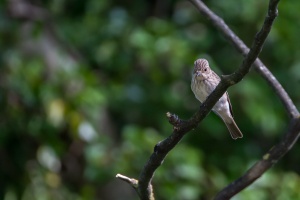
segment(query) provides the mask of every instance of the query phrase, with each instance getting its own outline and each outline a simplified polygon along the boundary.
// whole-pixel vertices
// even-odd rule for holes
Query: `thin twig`
[[[207,7],[202,1],[198,0],[189,0],[199,11],[199,12],[209,20],[233,45],[242,55],[246,56],[250,50],[244,43],[227,25],[222,18],[218,16]],[[258,57],[254,63],[254,68],[269,84],[280,99],[288,113],[291,118],[296,118],[299,114],[297,109],[291,99],[287,93],[278,81],[265,65],[262,62]],[[269,15],[275,14],[271,12],[267,14]]]
[[[120,178],[119,179],[128,183],[134,188],[136,189],[138,186],[138,180],[131,178],[128,177],[120,174],[118,174],[117,173],[116,178]]]

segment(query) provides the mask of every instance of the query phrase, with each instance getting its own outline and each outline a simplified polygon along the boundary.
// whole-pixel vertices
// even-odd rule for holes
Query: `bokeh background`
[[[0,199],[11,200],[43,200],[62,199],[89,200],[95,199],[112,200],[137,199],[137,195],[129,185],[115,178],[118,172],[136,179],[151,154],[156,143],[169,135],[172,129],[164,114],[169,111],[178,115],[187,120],[200,106],[189,88],[194,59],[201,57],[209,59],[212,68],[220,74],[231,74],[241,63],[242,57],[205,18],[201,16],[190,2],[182,0],[142,0],[138,1],[120,0],[111,1],[105,0],[8,0],[0,2]],[[225,126],[217,116],[211,113],[199,126],[185,137],[168,156],[156,173],[153,184],[157,199],[190,200],[213,198],[214,194],[242,174],[274,144],[279,141],[287,127],[288,117],[278,98],[262,78],[252,70],[240,83],[229,89],[236,121],[245,137],[236,141],[232,140]],[[299,109],[300,103],[300,17],[299,12],[300,0],[280,1],[279,15],[267,40],[260,57],[286,89]],[[300,148],[297,144],[287,155],[261,178],[233,199],[299,199],[300,177]],[[268,0],[219,1],[205,1],[210,8],[223,18],[242,40],[249,46],[263,22],[268,4]]]

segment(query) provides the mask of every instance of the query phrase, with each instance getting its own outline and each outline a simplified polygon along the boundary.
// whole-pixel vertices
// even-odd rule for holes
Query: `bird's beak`
[[[197,77],[202,75],[203,74],[199,71],[196,71],[196,75]]]

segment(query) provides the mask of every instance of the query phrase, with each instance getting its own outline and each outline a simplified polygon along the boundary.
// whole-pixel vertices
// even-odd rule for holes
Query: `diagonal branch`
[[[223,76],[221,81],[215,90],[200,107],[199,111],[194,114],[190,119],[186,121],[182,120],[177,116],[173,114],[167,113],[168,120],[174,127],[173,132],[170,136],[156,145],[154,151],[141,173],[139,178],[139,182],[137,190],[141,199],[145,200],[154,199],[151,183],[153,177],[156,169],[161,165],[168,152],[173,149],[186,133],[197,126],[205,117],[220,97],[221,97],[228,87],[237,83],[248,73],[251,66],[255,60],[255,69],[263,76],[278,95],[290,116],[291,120],[288,130],[281,142],[273,147],[262,158],[241,177],[226,187],[218,193],[215,199],[228,199],[230,198],[252,183],[271,167],[293,147],[300,135],[300,117],[298,111],[286,92],[272,74],[257,57],[261,50],[264,42],[270,31],[274,20],[277,15],[277,7],[279,0],[270,0],[268,14],[265,19],[263,27],[256,36],[250,50],[246,46],[228,27],[223,20],[210,11],[200,0],[190,0],[199,10],[203,14],[224,34],[245,57],[241,66],[232,74],[228,76]]]
[[[278,144],[273,147],[264,155],[262,159],[257,162],[242,176],[238,179],[227,186],[216,195],[215,199],[218,200],[229,199],[251,184],[261,176],[265,172],[275,164],[282,157],[290,150],[298,139],[300,135],[300,117],[292,119],[289,126],[288,130],[283,139]]]
[[[209,20],[233,45],[242,55],[247,56],[249,49],[244,43],[227,25],[224,20],[211,11],[202,1],[198,0],[189,0],[199,11],[199,12]],[[267,67],[263,64],[261,60],[257,58],[254,64],[254,68],[268,83],[273,89],[280,99],[288,113],[291,118],[298,117],[299,113],[286,91],[285,91],[281,85]],[[268,15],[272,15],[272,13],[268,13]]]
[[[155,171],[162,163],[168,152],[173,149],[186,133],[197,126],[206,116],[220,97],[224,94],[228,87],[237,83],[249,72],[251,66],[258,56],[261,51],[263,44],[269,33],[271,29],[274,20],[278,14],[277,9],[277,5],[280,0],[270,0],[268,14],[266,17],[262,28],[256,36],[249,52],[245,58],[241,66],[232,74],[228,76],[223,76],[221,81],[213,92],[209,96],[206,100],[200,107],[199,111],[194,114],[188,121],[184,121],[180,119],[175,115],[167,113],[169,120],[174,126],[173,133],[167,138],[156,145],[153,153],[148,161],[145,165],[139,177],[138,192],[142,200],[149,200],[151,195],[151,182],[154,175]]]
[[[229,199],[236,194],[251,184],[261,176],[265,172],[275,164],[282,157],[290,150],[298,139],[300,135],[300,123],[299,112],[286,92],[280,84],[272,74],[262,62],[258,59],[255,60],[254,66],[257,72],[261,74],[267,81],[272,88],[279,97],[285,107],[291,118],[292,118],[287,132],[284,136],[280,143],[271,148],[263,157],[263,158],[256,163],[241,177],[235,181],[230,184],[218,193],[215,199]],[[228,40],[245,56],[249,50],[246,46],[229,28],[224,22],[221,18],[216,15],[200,1],[196,0],[190,0],[198,9],[201,13],[205,16],[215,25],[217,29],[221,31]]]

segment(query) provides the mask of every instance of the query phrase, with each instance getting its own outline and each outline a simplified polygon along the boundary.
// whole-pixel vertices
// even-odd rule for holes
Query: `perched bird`
[[[194,67],[191,84],[191,88],[196,98],[202,103],[204,102],[209,95],[216,87],[220,83],[220,78],[214,71],[210,69],[208,61],[205,59],[199,59],[194,62]],[[226,91],[223,95],[214,106],[212,109],[218,116],[220,116],[226,125],[233,139],[242,138],[243,136],[241,132],[235,122],[233,118],[232,106],[231,105],[228,93]]]

